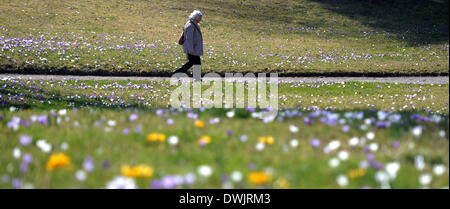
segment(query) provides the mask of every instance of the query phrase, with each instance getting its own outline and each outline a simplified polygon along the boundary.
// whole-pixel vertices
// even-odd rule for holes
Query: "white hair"
[[[204,15],[198,10],[194,10],[189,16],[190,21],[191,20],[195,20],[200,18]]]

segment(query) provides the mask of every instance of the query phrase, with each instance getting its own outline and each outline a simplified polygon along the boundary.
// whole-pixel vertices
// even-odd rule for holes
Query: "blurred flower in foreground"
[[[290,185],[288,180],[284,178],[280,178],[275,182],[277,183],[275,183],[277,187],[281,189],[285,189],[289,188]]]
[[[196,120],[195,123],[194,123],[197,128],[201,128],[204,127],[204,122],[200,120]]]
[[[431,174],[421,174],[419,177],[419,182],[422,186],[426,186],[430,184],[432,180],[432,178]]]
[[[247,135],[241,135],[240,138],[241,143],[242,142],[246,142],[248,138]]]
[[[83,167],[85,171],[90,172],[94,170],[94,165],[93,158],[91,157],[86,157],[83,163]]]
[[[21,150],[17,147],[15,147],[13,151],[13,157],[17,159],[21,156]]]
[[[46,153],[50,152],[52,147],[51,144],[47,143],[48,142],[44,139],[40,139],[42,140],[38,140],[36,143],[36,145],[40,148],[42,152]]]
[[[262,184],[266,183],[270,180],[270,176],[266,173],[262,172],[252,172],[249,174],[248,181],[254,184]]]
[[[230,176],[230,179],[235,182],[240,182],[242,179],[242,173],[239,171],[233,171]]]
[[[316,147],[320,146],[320,140],[318,139],[314,139],[310,141],[310,143],[312,147]]]
[[[129,116],[129,120],[132,121],[134,121],[138,119],[138,115],[136,114],[132,114]]]
[[[274,142],[274,138],[271,136],[261,136],[260,138],[259,136],[259,140],[258,138],[259,143],[266,144],[273,144]]]
[[[400,163],[398,162],[390,162],[392,163],[387,163],[385,167],[385,169],[387,173],[392,180],[396,178],[398,170],[400,169]]]
[[[47,163],[47,169],[51,171],[55,169],[55,168],[62,167],[66,167],[70,165],[70,160],[68,156],[63,153],[59,153],[51,155]]]
[[[337,184],[342,187],[344,187],[348,185],[349,181],[347,176],[345,175],[339,175],[336,180]]]
[[[129,165],[124,165],[121,167],[121,171],[122,175],[126,177],[139,178],[151,178],[153,175],[153,168],[147,165],[141,164],[142,165],[138,165],[130,167]]]
[[[179,138],[176,136],[170,136],[168,139],[168,143],[173,146],[177,145],[179,141]]]
[[[200,146],[204,146],[210,143],[211,141],[211,137],[209,136],[202,136],[199,140],[198,138],[198,143]]]
[[[80,170],[76,172],[75,175],[76,179],[81,182],[85,181],[87,177],[87,173],[83,170]]]
[[[204,177],[208,177],[211,176],[212,172],[213,172],[211,166],[207,165],[202,165],[200,166],[199,166],[197,170],[200,175]]]
[[[289,128],[290,132],[295,133],[297,133],[299,130],[298,126],[292,125],[290,125]]]
[[[411,130],[412,134],[416,137],[420,136],[422,133],[423,128],[421,126],[417,126],[415,127]]]
[[[27,135],[22,135],[19,140],[22,145],[25,146],[29,145],[32,141],[32,137]]]
[[[356,169],[355,169],[348,171],[348,177],[351,179],[353,179],[361,177],[365,175],[366,174],[366,170],[362,168],[358,168]]]
[[[436,164],[433,168],[433,173],[438,176],[441,176],[446,170],[446,169],[445,165],[439,164],[437,166]]]
[[[109,189],[136,189],[137,187],[136,183],[135,183],[134,179],[130,178],[128,178],[121,176],[117,176],[119,177],[116,177],[111,181],[107,183],[106,188]]]
[[[147,135],[147,140],[150,141],[165,141],[166,137],[165,134],[161,133],[151,133]]]
[[[299,145],[299,141],[296,139],[292,139],[290,142],[290,146],[294,148],[298,146]]]

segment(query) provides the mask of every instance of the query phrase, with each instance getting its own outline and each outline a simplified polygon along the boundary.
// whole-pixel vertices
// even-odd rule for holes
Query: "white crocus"
[[[111,181],[107,183],[106,188],[107,189],[137,189],[137,186],[134,180],[134,179],[121,176],[117,176],[119,177],[116,177]]]
[[[335,158],[333,158],[329,160],[328,164],[331,168],[335,168],[335,167],[339,166],[340,162],[339,159]]]
[[[435,165],[433,168],[433,172],[436,176],[440,176],[443,175],[446,170],[446,169],[445,165],[439,164],[440,165]]]
[[[242,173],[239,171],[233,171],[230,176],[231,180],[235,182],[238,182],[242,181],[243,177]]]
[[[299,141],[296,139],[292,139],[290,142],[290,146],[294,148],[295,148],[299,145]]]
[[[208,165],[202,165],[198,167],[197,172],[198,172],[200,176],[207,177],[211,176],[213,171],[212,172],[212,168]]]
[[[173,146],[177,145],[179,141],[179,138],[176,136],[170,136],[168,139],[168,143]]]
[[[339,175],[336,180],[337,184],[342,187],[344,187],[348,185],[349,181],[347,176],[345,175]]]
[[[421,174],[419,177],[419,182],[422,186],[426,186],[430,184],[432,180],[432,175],[430,174]]]
[[[347,151],[343,150],[344,151],[340,151],[338,154],[338,158],[343,161],[346,161],[349,157],[349,153]]]
[[[387,163],[385,167],[385,169],[391,180],[395,179],[397,175],[397,173],[400,168],[400,163],[398,162],[390,162],[392,163]]]
[[[290,125],[289,128],[289,129],[292,133],[296,133],[300,130],[299,129],[298,127],[294,125]]]

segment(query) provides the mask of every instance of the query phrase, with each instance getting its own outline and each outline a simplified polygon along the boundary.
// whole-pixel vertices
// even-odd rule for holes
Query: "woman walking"
[[[203,45],[202,34],[200,28],[198,24],[202,21],[203,14],[199,10],[195,10],[190,14],[188,22],[185,25],[183,36],[185,37],[181,37],[180,42],[183,46],[183,51],[187,54],[188,62],[174,72],[174,73],[181,72],[185,72],[194,65],[201,65],[201,60],[200,58],[203,54]]]

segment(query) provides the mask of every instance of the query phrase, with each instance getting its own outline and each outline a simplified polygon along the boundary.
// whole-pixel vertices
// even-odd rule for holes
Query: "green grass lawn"
[[[187,1],[126,1],[122,0],[104,1],[90,0],[68,1],[39,1],[35,0],[15,1],[0,0],[0,70],[5,72],[138,75],[162,75],[180,67],[186,59],[180,46],[176,43],[189,14],[194,8],[204,12],[204,21],[201,25],[204,39],[203,72],[275,72],[294,75],[317,73],[322,74],[353,73],[402,74],[448,74],[449,65],[448,22],[448,0],[433,1],[399,0],[366,1],[350,0],[343,1],[295,0],[273,0],[269,1],[241,0],[219,1],[215,0]]]
[[[278,108],[283,109],[317,110],[317,109],[336,110],[373,109],[389,111],[411,111],[444,114],[448,115],[449,107],[449,84],[413,84],[346,82],[342,83],[326,82],[306,83],[298,81],[283,81],[278,84]],[[82,80],[32,80],[12,78],[0,81],[1,106],[6,107],[13,106],[25,108],[40,108],[47,109],[92,106],[111,109],[132,107],[141,109],[170,108],[171,93],[181,85],[170,85],[170,81],[104,81]],[[202,83],[202,93],[209,92],[211,84]],[[245,93],[245,106],[248,106],[248,88]],[[267,98],[270,94],[270,88],[267,84]],[[207,104],[213,98],[203,98]],[[193,99],[193,92],[191,87],[191,103]],[[234,86],[234,99],[236,95],[236,86]],[[246,83],[243,88],[248,87]]]
[[[296,82],[279,84],[279,111],[276,120],[268,121],[259,117],[260,109],[173,109],[167,103],[170,94],[177,86],[171,86],[167,82],[143,81],[28,80],[23,79],[3,79],[0,83],[0,188],[257,188],[449,188],[449,154],[448,85],[362,83],[358,82],[334,83],[308,83]]]
[[[2,134],[0,141],[0,162],[1,188],[105,188],[116,176],[127,176],[135,181],[138,188],[157,188],[161,181],[194,175],[195,181],[190,183],[164,184],[164,188],[273,188],[385,188],[386,182],[376,176],[391,175],[392,164],[401,166],[387,183],[392,188],[440,188],[449,186],[448,169],[449,164],[448,139],[448,116],[438,122],[411,120],[413,114],[409,112],[386,114],[400,116],[401,120],[386,128],[378,127],[366,120],[380,120],[375,112],[364,111],[364,118],[357,119],[342,112],[324,113],[314,116],[309,112],[268,123],[251,117],[244,110],[229,110],[236,112],[234,118],[228,118],[224,112],[216,112],[211,110],[182,112],[170,110],[161,111],[97,109],[82,108],[74,110],[69,109],[66,114],[48,110],[30,109],[11,112],[7,109],[1,109],[0,130]],[[124,165],[148,165],[153,171],[150,176],[131,176],[121,170]],[[55,153],[64,153],[71,163],[49,170],[47,165],[50,158]],[[162,133],[167,138],[163,141],[148,141],[149,133]],[[328,124],[320,120],[337,113],[340,123]],[[16,116],[22,121],[16,130],[6,127]],[[270,136],[274,139],[273,143],[265,143],[262,149],[259,140],[263,136]],[[252,180],[250,175],[260,172],[268,178],[260,181]],[[202,147],[198,140],[204,136],[209,136],[212,140]],[[19,141],[26,136],[32,137],[32,142],[25,146]],[[195,125],[198,120],[206,123],[201,128]],[[422,181],[429,176],[433,177],[430,184]],[[321,142],[317,147],[310,145],[316,139]],[[415,129],[423,130],[420,135],[413,135]],[[292,132],[290,126],[296,126],[300,131]],[[357,137],[356,144],[351,145],[350,139]],[[201,166],[211,169],[213,174],[203,170]],[[175,144],[172,136],[176,136],[179,140]],[[311,119],[311,125],[305,122],[306,118]],[[439,168],[445,168],[443,173],[437,172]],[[198,119],[190,118],[198,113]],[[421,162],[425,162],[425,168],[421,168]],[[214,119],[221,122],[210,124]],[[52,149],[44,151],[49,144]],[[32,161],[25,163],[31,155]],[[130,119],[135,114],[137,119]]]

